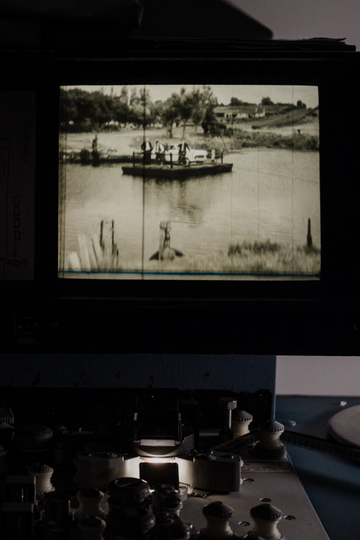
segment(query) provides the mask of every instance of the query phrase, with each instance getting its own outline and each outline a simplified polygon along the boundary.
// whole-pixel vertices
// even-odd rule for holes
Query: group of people
[[[148,137],[147,137],[143,143],[142,142],[141,149],[143,151],[144,159],[145,163],[150,163],[151,161],[152,154],[155,154],[155,159],[157,163],[163,163],[166,161],[165,156],[166,151],[169,149],[167,144],[164,144],[158,141],[155,142],[154,148]],[[188,144],[183,140],[178,146],[178,162],[181,163],[184,161],[187,152],[190,148]]]

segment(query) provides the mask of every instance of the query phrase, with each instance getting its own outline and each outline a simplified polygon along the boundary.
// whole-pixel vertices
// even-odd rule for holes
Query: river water
[[[99,233],[101,220],[115,220],[115,241],[118,246],[121,259],[126,261],[126,268],[133,269],[149,268],[148,260],[159,248],[159,226],[161,221],[171,221],[171,246],[192,257],[213,255],[220,252],[226,253],[230,244],[246,241],[270,241],[296,246],[305,245],[309,217],[314,245],[320,248],[320,212],[319,153],[271,149],[245,149],[237,153],[226,155],[224,162],[233,163],[233,172],[218,175],[182,180],[145,179],[123,175],[121,165],[101,166],[97,168],[73,164],[60,165],[60,175],[64,183],[65,200],[61,234],[65,270],[69,252],[78,251],[78,235],[84,233],[90,236]]]

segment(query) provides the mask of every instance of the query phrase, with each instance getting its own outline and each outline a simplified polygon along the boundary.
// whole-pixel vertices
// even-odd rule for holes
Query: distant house
[[[257,106],[256,108],[255,106],[254,117],[256,118],[260,118],[265,116],[265,107],[263,106]]]
[[[265,116],[265,107],[260,105],[244,105],[237,107],[225,106],[221,106],[215,107],[214,112],[217,118],[227,121],[242,119],[253,118],[259,118]]]

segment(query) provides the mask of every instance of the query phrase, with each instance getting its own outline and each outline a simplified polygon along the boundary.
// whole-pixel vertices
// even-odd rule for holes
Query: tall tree
[[[69,122],[75,123],[78,117],[78,111],[75,97],[70,92],[60,88],[60,106],[59,113],[60,119],[60,123],[65,129],[69,124]]]
[[[213,91],[210,86],[204,85],[201,91],[201,105],[203,112],[203,117],[201,125],[206,135],[209,131],[210,124],[216,124],[217,120],[214,110],[218,103],[217,98],[214,96]]]
[[[195,125],[195,135],[197,132],[198,125],[200,125],[204,118],[205,114],[205,110],[203,97],[201,91],[198,89],[194,89],[192,93],[193,107],[192,115],[191,117]]]
[[[129,102],[130,106],[133,106],[139,103],[139,98],[137,95],[137,89],[138,88],[134,87],[130,89],[132,90],[131,91],[130,100]]]
[[[180,94],[173,93],[172,96],[174,102],[174,106],[181,120],[183,125],[182,138],[185,139],[185,135],[186,125],[187,121],[189,121],[192,115],[194,104],[192,95],[186,93],[186,89],[184,87],[180,89]]]
[[[125,103],[128,104],[129,99],[128,92],[128,88],[127,86],[123,86],[121,89],[119,98],[121,103]]]
[[[172,138],[173,136],[173,125],[179,118],[179,113],[176,106],[176,98],[175,100],[173,96],[167,99],[162,105],[160,112],[160,118],[162,122],[165,126],[168,131],[169,129],[169,137]]]
[[[243,103],[243,101],[235,97],[232,97],[230,101],[230,105],[233,106],[241,106]]]
[[[120,96],[120,98],[115,101],[113,109],[114,111],[114,120],[118,122],[126,125],[129,121],[130,111],[130,109],[127,103],[127,102],[122,101]]]

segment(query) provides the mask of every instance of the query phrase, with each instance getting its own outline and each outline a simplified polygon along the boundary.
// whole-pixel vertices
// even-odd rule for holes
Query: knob
[[[43,425],[26,425],[18,428],[16,432],[16,440],[23,451],[38,451],[49,450],[53,436],[53,431],[49,428]]]
[[[155,526],[155,517],[153,513],[143,508],[127,507],[119,507],[110,511],[110,532],[116,539],[118,535],[120,538],[135,537],[148,534]]]
[[[249,433],[249,424],[253,421],[253,416],[249,413],[245,411],[236,409],[233,414],[232,427],[233,432],[235,437],[238,437]]]
[[[251,509],[250,514],[254,522],[254,528],[248,533],[248,538],[252,540],[280,540],[278,539],[286,540],[281,534],[277,527],[278,524],[282,517],[282,512],[277,508],[269,504],[262,504]]]
[[[146,481],[136,478],[124,477],[110,481],[108,489],[112,504],[116,506],[137,506],[143,504],[150,495],[150,486]]]
[[[179,516],[183,505],[181,498],[181,494],[175,490],[173,486],[166,484],[162,484],[155,487],[153,502],[153,510],[157,512],[166,512],[170,514]]]
[[[49,493],[55,490],[54,486],[52,485],[51,480],[54,470],[54,469],[45,464],[38,463],[29,469],[29,474],[33,475],[36,479],[36,494],[45,493]]]
[[[78,523],[78,527],[81,532],[83,540],[103,540],[103,532],[106,527],[106,522],[98,516],[91,515],[87,515],[81,519]]]
[[[280,423],[274,420],[269,420],[259,425],[260,441],[255,446],[252,451],[253,454],[257,456],[275,459],[280,459],[284,458],[286,454],[284,446],[280,439],[281,434],[284,432],[284,426]]]
[[[77,492],[77,496],[79,503],[79,508],[75,512],[75,518],[81,519],[87,516],[96,516],[100,518],[104,519],[105,514],[100,505],[103,499],[104,495],[101,491],[96,488],[86,488]]]
[[[187,524],[183,523],[180,519],[174,519],[174,520],[170,526],[169,526],[167,531],[169,540],[188,540],[190,539],[191,531],[191,527]]]
[[[200,534],[201,538],[212,538],[218,540],[226,538],[233,537],[234,533],[230,527],[229,521],[233,514],[234,510],[220,501],[216,501],[207,505],[203,509],[203,515],[205,516],[207,523],[206,527],[201,530]]]
[[[284,431],[284,426],[280,423],[274,420],[272,421],[269,420],[259,425],[259,428],[262,446],[270,449],[274,449],[278,448],[283,447],[283,445],[279,438]]]

